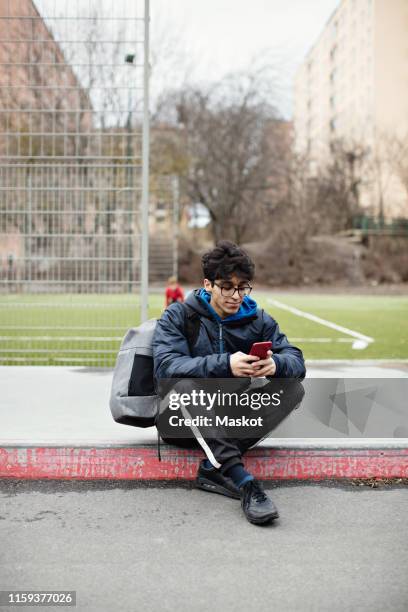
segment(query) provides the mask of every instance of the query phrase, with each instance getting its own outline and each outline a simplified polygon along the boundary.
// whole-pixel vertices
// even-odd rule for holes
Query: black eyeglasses
[[[214,281],[212,284],[217,286],[220,290],[223,297],[233,297],[237,291],[240,297],[243,297],[249,295],[253,289],[250,285],[235,287],[232,285],[222,285],[218,284]]]

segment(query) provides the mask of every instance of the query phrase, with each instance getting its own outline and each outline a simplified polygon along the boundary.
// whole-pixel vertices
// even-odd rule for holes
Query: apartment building
[[[295,144],[297,152],[309,154],[311,174],[317,173],[330,157],[332,143],[339,140],[350,150],[364,151],[364,182],[360,190],[360,203],[370,215],[382,213],[387,217],[408,217],[408,192],[399,173],[406,166],[395,156],[408,155],[408,148],[404,146],[408,138],[408,0],[342,0],[327,22],[318,39],[307,55],[296,76],[294,121],[295,125]]]

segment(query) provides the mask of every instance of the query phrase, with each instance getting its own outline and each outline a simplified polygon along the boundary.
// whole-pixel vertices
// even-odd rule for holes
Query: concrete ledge
[[[0,445],[0,478],[37,479],[131,479],[142,481],[173,481],[194,480],[200,459],[204,456],[201,452],[163,446],[161,451],[162,461],[158,460],[156,447],[151,445],[137,446],[114,445],[110,446],[72,446]],[[284,448],[258,447],[249,451],[245,457],[246,467],[260,480],[310,480],[368,478],[408,478],[408,447],[399,447],[379,448]]]

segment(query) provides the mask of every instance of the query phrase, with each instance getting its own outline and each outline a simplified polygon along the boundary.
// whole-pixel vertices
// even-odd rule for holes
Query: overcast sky
[[[288,118],[292,112],[292,92],[293,80],[296,69],[319,34],[333,11],[339,5],[339,0],[151,0],[151,24],[152,50],[160,46],[160,41],[173,38],[179,59],[171,63],[166,71],[167,78],[172,71],[171,79],[175,84],[180,77],[174,65],[189,64],[191,78],[198,80],[215,80],[228,72],[244,69],[257,57],[259,63],[265,55],[278,63],[281,90],[279,102],[280,110]],[[161,73],[153,89],[163,86],[166,79]]]
[[[271,101],[277,105],[282,115],[288,118],[292,115],[293,80],[297,68],[315,41],[340,0],[150,0],[151,22],[151,58],[152,70],[151,91],[152,109],[161,92],[168,87],[176,87],[185,81],[210,81],[217,80],[226,74],[246,69],[256,61],[258,66],[272,64],[277,75],[275,86],[277,93],[276,99]],[[128,53],[135,52],[135,45],[125,42],[135,38],[134,21],[119,21],[115,19],[143,15],[144,0],[35,0],[43,17],[62,16],[95,16],[105,20],[99,22],[98,40],[121,40],[118,56],[123,57]],[[92,21],[62,19],[48,22],[58,41],[87,39],[86,28],[92,28]],[[61,43],[68,58],[83,51],[83,46]],[[107,44],[104,53],[107,63],[113,63],[108,56],[113,47]],[[143,37],[143,27],[136,37],[141,41]],[[128,81],[129,72],[121,71]],[[119,28],[127,28],[126,32],[120,32]]]

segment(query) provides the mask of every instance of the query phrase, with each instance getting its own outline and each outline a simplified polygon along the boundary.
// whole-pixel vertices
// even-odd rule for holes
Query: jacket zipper
[[[222,325],[220,322],[219,327],[219,351],[221,355],[224,352],[223,347],[223,336]]]

